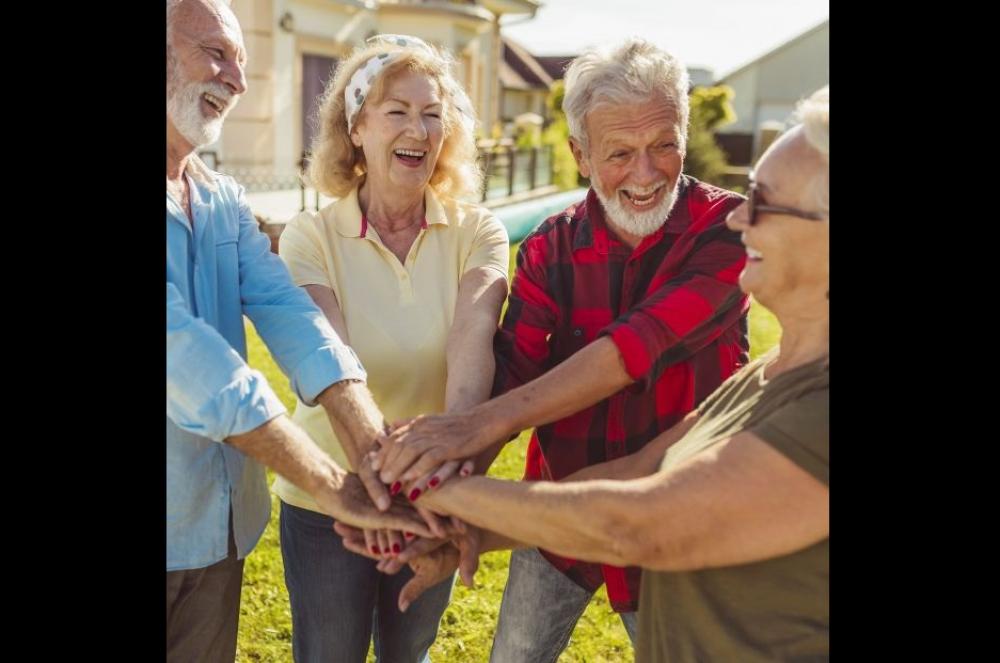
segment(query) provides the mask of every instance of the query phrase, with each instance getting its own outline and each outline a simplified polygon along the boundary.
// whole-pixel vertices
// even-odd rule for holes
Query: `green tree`
[[[564,95],[564,80],[558,80],[553,83],[546,101],[547,106],[553,119],[551,123],[544,131],[542,135],[542,145],[551,145],[553,149],[552,155],[553,161],[553,182],[562,190],[569,190],[579,186],[578,168],[569,145],[569,130],[565,115],[562,110],[562,103]]]
[[[715,141],[714,132],[717,128],[733,122],[736,118],[731,102],[735,92],[729,86],[697,87],[690,92],[690,108],[687,149],[684,172],[704,182],[721,186],[725,185],[725,175],[728,164],[725,154]]]

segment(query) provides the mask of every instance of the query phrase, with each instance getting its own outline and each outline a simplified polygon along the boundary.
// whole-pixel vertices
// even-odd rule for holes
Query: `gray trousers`
[[[189,663],[195,661],[207,663],[234,663],[236,652],[241,586],[244,561],[238,560],[230,522],[228,555],[226,559],[204,568],[166,572],[166,659],[168,663]]]

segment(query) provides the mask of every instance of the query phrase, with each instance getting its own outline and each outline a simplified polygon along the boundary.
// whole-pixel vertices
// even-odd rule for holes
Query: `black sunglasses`
[[[772,213],[789,215],[809,220],[819,221],[824,219],[825,217],[817,213],[806,212],[793,208],[763,204],[757,202],[758,193],[758,189],[755,183],[751,182],[749,186],[747,203],[748,223],[752,227],[756,222],[756,216],[758,212]]]

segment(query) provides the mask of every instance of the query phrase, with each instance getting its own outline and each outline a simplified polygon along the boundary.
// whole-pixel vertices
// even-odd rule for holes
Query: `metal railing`
[[[249,192],[259,192],[285,190],[298,188],[301,184],[300,174],[303,163],[300,159],[298,166],[282,170],[278,170],[270,166],[242,165],[223,162],[214,151],[199,152],[199,156],[209,168],[233,177]]]
[[[480,196],[481,203],[509,197],[551,185],[554,179],[553,162],[553,147],[549,145],[535,148],[518,148],[513,145],[498,144],[479,147],[478,160],[484,174],[484,186]],[[303,175],[310,155],[304,151],[294,168],[277,171],[269,166],[245,166],[225,164],[213,150],[198,153],[208,167],[233,177],[249,192],[261,192],[299,189],[300,196],[300,212],[307,208],[307,198],[312,197],[313,209],[318,210],[320,206],[320,193],[306,185]],[[307,196],[307,189],[312,190],[313,196]]]
[[[511,196],[550,185],[553,181],[553,148],[550,144],[537,148],[519,149],[511,145],[479,148],[479,161],[484,174],[484,187],[481,198],[482,202]]]

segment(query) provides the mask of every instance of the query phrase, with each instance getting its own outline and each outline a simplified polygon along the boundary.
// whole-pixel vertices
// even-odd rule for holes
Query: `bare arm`
[[[609,479],[622,480],[647,476],[656,472],[667,449],[684,436],[697,420],[699,416],[696,409],[670,429],[663,432],[638,452],[616,460],[587,467],[561,480],[563,483],[591,479]],[[476,534],[476,546],[472,549],[463,549],[463,555],[478,555],[485,552],[525,547],[524,543],[494,531],[472,527]],[[445,541],[439,540],[422,540],[415,546],[410,546],[398,557],[388,562],[382,571],[393,574],[408,562],[421,556],[429,554]],[[337,529],[345,538],[345,545],[362,554],[366,554],[363,541],[360,537],[360,531],[355,531],[353,540],[346,536],[354,528]],[[473,560],[466,560],[465,566],[472,569],[468,574],[470,578],[475,569]],[[367,555],[378,560],[375,555]],[[458,565],[457,556],[454,563]]]
[[[626,371],[617,346],[610,338],[604,337],[593,342],[542,376],[505,394],[457,415],[420,417],[395,431],[384,445],[377,464],[383,481],[395,480],[400,475],[405,482],[417,477],[448,460],[472,457],[512,435],[530,427],[542,425],[565,417],[608,397],[634,381]]]
[[[446,390],[446,413],[457,413],[466,411],[488,399],[494,376],[495,364],[492,345],[502,305],[507,293],[506,279],[500,272],[487,266],[469,269],[459,282],[454,318],[448,336],[446,346],[447,375]],[[453,476],[460,467],[461,459],[448,459],[407,483],[406,495],[418,495]]]
[[[460,279],[453,322],[447,338],[447,363],[446,412],[457,412],[466,410],[487,400],[490,394],[495,368],[492,344],[502,306],[507,294],[507,283],[503,275],[490,267],[479,267],[469,271]]]
[[[706,451],[673,470],[630,481],[595,480],[570,483],[500,481],[483,477],[454,480],[423,498],[433,509],[456,516],[474,525],[499,532],[509,538],[579,559],[662,570],[677,571],[741,564],[767,559],[800,550],[829,536],[829,491],[825,485],[752,433],[743,432]]]
[[[252,430],[227,438],[226,442],[280,474],[309,493],[316,501],[323,512],[332,517],[359,527],[387,527],[410,530],[428,536],[433,535],[416,512],[401,506],[392,506],[387,513],[380,513],[370,502],[357,477],[353,478],[310,440],[308,436],[283,414]]]

